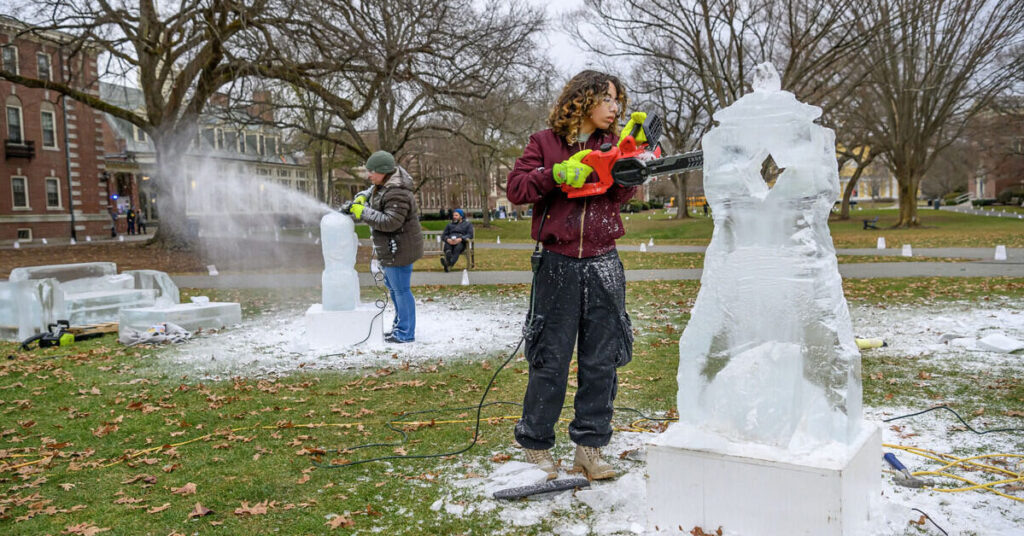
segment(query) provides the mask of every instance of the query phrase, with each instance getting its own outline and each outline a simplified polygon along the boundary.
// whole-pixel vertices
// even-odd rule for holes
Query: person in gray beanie
[[[397,165],[393,155],[385,151],[377,151],[368,158],[365,165],[372,187],[364,194],[358,194],[350,206],[349,213],[370,226],[374,253],[383,269],[385,282],[396,311],[392,331],[385,336],[385,341],[393,343],[414,342],[416,321],[415,302],[410,286],[413,263],[423,255],[423,240],[411,176],[402,167]]]

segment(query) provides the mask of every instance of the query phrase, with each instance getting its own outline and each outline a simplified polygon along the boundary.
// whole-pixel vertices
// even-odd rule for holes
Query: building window
[[[259,140],[257,134],[245,134],[245,148],[242,152],[255,154],[259,154]]]
[[[275,137],[265,137],[265,154],[269,156],[277,156],[277,141]]]
[[[215,148],[215,130],[212,128],[207,128],[202,130],[202,138],[205,143],[206,147]],[[200,148],[205,148],[204,146]]]
[[[45,53],[39,52],[37,55],[38,75],[41,80],[51,81],[50,56]]]
[[[222,134],[223,142],[223,146],[225,150],[232,152],[238,152],[238,136],[237,132],[233,131],[223,131]]]
[[[42,139],[43,148],[57,148],[55,125],[55,115],[53,111],[43,110],[41,113]]]
[[[14,143],[21,144],[24,142],[24,138],[22,126],[22,111],[21,107],[8,104],[6,108],[7,114],[7,125],[8,129],[7,134],[7,139]]]
[[[12,193],[13,207],[16,209],[29,209],[29,203],[26,177],[12,177],[11,181],[12,187]]]
[[[2,48],[2,61],[3,69],[14,74],[19,74],[18,67],[18,51],[16,47],[12,45],[7,45]]]
[[[289,177],[291,172],[287,169],[279,169],[278,168],[277,173],[279,177]]]
[[[20,241],[32,241],[32,230],[29,228],[18,228],[17,231],[17,239]]]
[[[47,208],[61,208],[60,186],[57,178],[50,177],[45,179],[46,198]]]
[[[133,131],[133,136],[135,141],[140,143],[144,143],[148,140],[146,132],[142,129],[135,125],[132,125]]]

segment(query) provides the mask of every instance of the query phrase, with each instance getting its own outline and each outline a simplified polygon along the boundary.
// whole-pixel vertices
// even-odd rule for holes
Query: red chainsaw
[[[699,151],[662,157],[659,143],[663,127],[661,118],[655,114],[649,114],[642,125],[634,125],[632,130],[619,145],[605,144],[597,151],[592,151],[583,158],[582,162],[594,170],[590,177],[597,179],[586,182],[581,188],[574,188],[567,184],[562,184],[561,188],[570,199],[604,194],[614,183],[626,187],[638,186],[657,176],[700,169],[703,165],[703,152]],[[646,141],[638,144],[635,137],[642,131],[646,134]]]

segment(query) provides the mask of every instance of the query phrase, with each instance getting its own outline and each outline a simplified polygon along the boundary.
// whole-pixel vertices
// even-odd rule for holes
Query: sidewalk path
[[[1024,220],[1024,213],[1011,211],[1009,212],[1003,212],[1002,209],[996,210],[995,206],[987,209],[972,206],[956,205],[954,206],[944,206],[940,207],[942,210],[972,215],[980,216],[999,217]]]
[[[1024,262],[993,262],[962,263],[936,262],[857,263],[839,265],[840,274],[846,278],[967,277],[1024,277]],[[305,288],[320,287],[321,274],[226,274],[218,276],[188,275],[171,276],[175,283],[182,288]],[[659,269],[655,270],[626,270],[626,281],[677,280],[699,280],[702,269]],[[526,284],[531,282],[531,271],[484,271],[468,273],[471,285]],[[462,272],[413,272],[412,286],[433,285],[461,285]],[[373,286],[374,282],[369,273],[359,273],[361,286]]]

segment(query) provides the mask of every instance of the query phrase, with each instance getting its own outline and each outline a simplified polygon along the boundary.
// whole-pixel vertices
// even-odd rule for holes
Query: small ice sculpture
[[[704,191],[712,210],[715,228],[706,255],[701,287],[690,321],[680,340],[678,407],[681,421],[732,439],[782,447],[837,441],[848,445],[856,438],[861,418],[861,367],[827,219],[839,191],[834,132],[814,123],[821,109],[797,101],[792,93],[780,90],[779,75],[770,63],[756,67],[753,92],[713,115],[719,125],[704,136]],[[762,173],[775,165],[780,172],[772,186]]]
[[[360,294],[358,275],[354,268],[357,253],[358,239],[354,229],[354,223],[351,217],[337,212],[330,212],[321,219],[322,248],[325,266],[322,276],[322,289],[323,311],[341,311],[354,310],[359,302]]]

